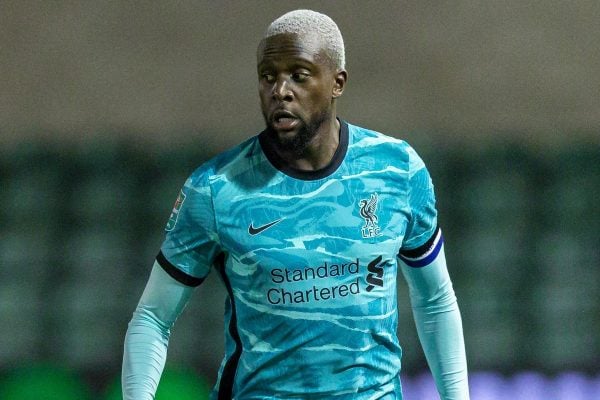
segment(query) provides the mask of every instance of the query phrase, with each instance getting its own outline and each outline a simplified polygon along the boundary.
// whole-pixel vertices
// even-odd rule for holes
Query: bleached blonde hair
[[[345,69],[345,49],[342,35],[337,25],[329,16],[315,11],[304,9],[298,9],[285,14],[273,21],[266,30],[263,40],[275,35],[287,33],[296,34],[300,36],[304,36],[310,34],[317,34],[322,41],[324,48],[329,55],[334,64],[337,69]]]

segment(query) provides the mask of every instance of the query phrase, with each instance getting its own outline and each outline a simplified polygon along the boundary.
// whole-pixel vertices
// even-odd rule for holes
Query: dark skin
[[[342,95],[347,79],[347,72],[342,69],[337,69],[324,49],[320,38],[310,35],[278,34],[260,42],[257,53],[259,84],[259,93],[263,115],[267,126],[267,131],[276,152],[294,168],[302,170],[318,170],[328,166],[339,144],[339,122],[336,118],[336,99]]]

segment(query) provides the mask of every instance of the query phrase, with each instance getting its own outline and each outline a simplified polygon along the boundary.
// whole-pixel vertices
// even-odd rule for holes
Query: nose
[[[290,83],[283,77],[279,77],[273,86],[272,96],[275,100],[282,101],[291,101],[293,97],[293,94],[290,87]]]

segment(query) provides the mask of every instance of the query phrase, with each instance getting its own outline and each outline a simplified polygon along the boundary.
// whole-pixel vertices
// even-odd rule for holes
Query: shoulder
[[[252,164],[254,159],[260,155],[259,146],[257,136],[253,136],[239,144],[220,153],[214,156],[195,169],[188,179],[186,185],[193,187],[201,187],[210,185],[211,182],[230,176],[239,174],[242,171],[246,171]]]
[[[425,164],[414,148],[404,140],[373,130],[350,124],[348,124],[351,138],[350,148],[354,152],[356,157],[365,156],[373,157],[389,163],[401,165],[404,169],[413,173],[425,167]]]

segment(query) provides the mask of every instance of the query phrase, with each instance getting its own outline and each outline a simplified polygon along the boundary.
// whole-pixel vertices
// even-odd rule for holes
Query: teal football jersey
[[[310,172],[291,169],[275,153],[264,132],[205,163],[190,176],[180,193],[166,227],[167,235],[156,260],[174,279],[191,286],[199,285],[212,269],[219,273],[228,290],[225,310],[226,334],[225,353],[213,394],[215,398],[259,399],[278,398],[401,399],[401,349],[397,336],[397,298],[398,256],[405,254],[422,266],[431,256],[431,241],[438,233],[433,185],[423,162],[406,142],[341,121],[340,144],[330,164],[324,169]]]

